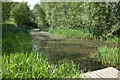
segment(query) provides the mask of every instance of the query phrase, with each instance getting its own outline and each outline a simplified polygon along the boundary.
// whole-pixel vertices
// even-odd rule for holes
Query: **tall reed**
[[[120,65],[118,62],[120,61],[118,61],[119,59],[118,60],[119,56],[118,50],[120,50],[116,47],[112,48],[108,48],[106,45],[105,47],[101,47],[97,50],[97,54],[98,60],[105,64],[118,65]]]
[[[69,64],[67,61],[62,62],[64,63],[57,64],[59,65],[49,63],[49,60],[47,58],[43,57],[42,56],[43,53],[37,53],[33,52],[28,54],[26,53],[24,53],[20,52],[22,53],[18,53],[12,54],[11,52],[10,56],[6,55],[3,56],[2,59],[3,62],[2,63],[3,68],[2,69],[2,78],[67,78],[65,77],[69,78],[73,78],[71,77],[75,76],[79,78],[81,77],[81,72],[80,74],[79,67],[78,69],[76,65],[75,65],[73,61],[72,60]]]

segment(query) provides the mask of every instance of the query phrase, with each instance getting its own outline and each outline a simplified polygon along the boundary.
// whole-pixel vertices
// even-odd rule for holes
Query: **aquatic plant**
[[[118,57],[119,58],[118,50],[120,50],[116,47],[110,48],[106,46],[105,47],[101,47],[97,50],[97,54],[98,60],[105,64],[114,65],[120,65],[118,59],[119,61]]]
[[[84,30],[80,30],[79,28],[79,30],[75,29],[54,29],[49,32],[59,35],[62,35],[68,38],[94,38],[94,36],[90,33]]]
[[[2,78],[63,78],[67,77],[68,78],[73,78],[71,77],[75,76],[79,78],[81,77],[81,74],[79,70],[79,66],[77,69],[77,67],[72,60],[70,63],[64,61],[63,63],[59,64],[58,65],[49,63],[49,62],[48,58],[42,56],[43,53],[37,53],[33,52],[28,54],[29,53],[24,53],[20,52],[22,53],[18,53],[12,54],[11,52],[10,56],[6,55],[5,54],[2,58],[3,63],[2,61]]]

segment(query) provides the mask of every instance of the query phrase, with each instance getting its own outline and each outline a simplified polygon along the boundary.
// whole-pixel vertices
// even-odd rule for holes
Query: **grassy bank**
[[[2,78],[67,78],[72,78],[73,76],[77,78],[77,77],[80,78],[81,76],[81,72],[79,71],[79,67],[76,65],[75,65],[73,61],[69,61],[65,60],[61,63],[56,64],[50,63],[48,58],[42,55],[46,53],[37,53],[32,51],[32,47],[33,45],[32,41],[32,37],[30,36],[28,32],[28,28],[24,26],[22,26],[20,27],[9,24],[3,24],[2,42]]]
[[[117,47],[111,48],[110,48],[106,46],[105,47],[101,47],[97,50],[96,54],[97,53],[98,60],[104,64],[106,65],[113,66],[114,68],[114,66],[118,67],[119,64],[120,66],[119,59],[119,52],[118,54],[119,49]]]
[[[51,33],[58,35],[61,35],[67,38],[79,38],[90,39],[94,39],[92,38],[96,39],[96,37],[92,34],[87,31],[86,31],[82,29],[52,29],[54,30],[50,30],[50,34]],[[108,37],[106,41],[107,42],[114,43],[118,43],[118,37],[112,36],[113,37]],[[100,37],[100,39],[105,40],[105,38],[104,37]]]
[[[4,24],[2,28],[2,32],[3,30],[2,35],[2,52],[6,54],[14,53],[18,52],[22,52],[22,51],[26,52],[30,52],[32,48],[32,44],[33,46],[32,42],[32,38],[28,33],[27,28],[25,26],[19,27],[9,24]]]
[[[73,29],[56,29],[49,31],[54,34],[61,35],[65,36],[63,37],[72,38],[94,38],[94,36],[88,32],[84,30],[80,30],[79,28],[79,30]]]

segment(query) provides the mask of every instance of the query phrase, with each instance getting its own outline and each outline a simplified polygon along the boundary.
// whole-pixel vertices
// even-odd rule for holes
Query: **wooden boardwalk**
[[[120,80],[120,71],[117,71],[119,70],[112,68],[114,67],[110,67],[103,69],[90,72],[84,73],[82,76],[82,78],[88,78],[90,80]]]

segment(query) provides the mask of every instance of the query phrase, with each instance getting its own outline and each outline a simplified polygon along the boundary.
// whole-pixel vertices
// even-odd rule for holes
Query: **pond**
[[[97,60],[95,53],[100,46],[104,46],[113,47],[118,45],[116,44],[111,44],[101,40],[91,39],[79,39],[69,38],[69,39],[64,37],[48,33],[49,32],[40,32],[39,29],[35,29],[30,32],[30,33],[33,37],[33,41],[34,43],[37,48],[38,52],[45,52],[45,55],[50,58],[51,62],[52,62],[56,64],[59,62],[57,61],[62,62],[66,57],[68,60],[72,60],[77,64],[79,64],[80,71],[81,70],[85,69],[87,71],[91,71],[99,69],[106,67],[99,62]]]

